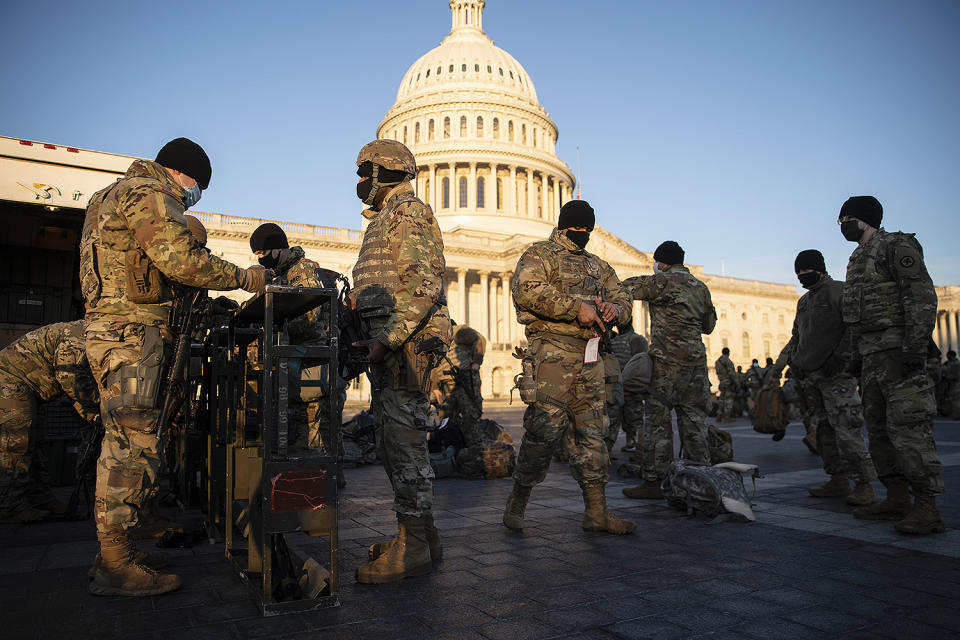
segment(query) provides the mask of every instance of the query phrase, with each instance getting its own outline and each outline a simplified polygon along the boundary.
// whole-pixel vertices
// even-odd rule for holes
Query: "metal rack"
[[[337,290],[270,285],[238,310],[227,328],[212,332],[209,351],[211,432],[208,443],[208,529],[211,539],[223,535],[226,556],[242,578],[256,592],[264,616],[339,605],[337,514],[338,447],[341,416],[335,393],[325,393],[322,401],[328,403],[328,423],[320,427],[326,449],[291,450],[288,429],[288,412],[291,389],[290,360],[298,360],[325,365],[324,380],[298,382],[300,387],[321,386],[332,391],[337,388]],[[328,338],[320,345],[290,345],[286,332],[287,321],[320,307]],[[288,542],[284,534],[302,532],[328,539],[329,556],[324,564]],[[256,357],[250,357],[255,341]]]

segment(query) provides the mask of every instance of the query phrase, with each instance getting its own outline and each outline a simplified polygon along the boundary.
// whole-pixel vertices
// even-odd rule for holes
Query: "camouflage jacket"
[[[0,385],[12,382],[26,385],[44,402],[51,401],[64,394],[72,401],[75,409],[86,420],[92,420],[99,414],[99,393],[88,363],[85,351],[84,320],[47,325],[33,330],[0,351]]]
[[[649,301],[652,330],[650,353],[652,358],[683,365],[706,364],[706,356],[701,334],[710,334],[715,327],[717,318],[709,290],[702,282],[697,279],[682,265],[672,265],[667,269],[651,276],[640,276],[627,279],[624,284],[634,299]]]
[[[198,288],[225,290],[239,288],[245,277],[244,270],[211,254],[209,250],[201,246],[185,224],[183,200],[184,191],[158,163],[144,160],[133,161],[124,177],[93,195],[87,208],[81,239],[80,278],[87,311],[87,320],[110,319],[130,321],[156,326],[168,325],[173,296],[170,281]]]
[[[715,370],[720,384],[730,383],[739,387],[739,376],[732,361],[728,355],[722,355],[715,361]]]
[[[854,330],[853,339],[861,355],[897,348],[907,354],[926,355],[930,337],[935,325],[938,301],[934,286],[924,264],[922,248],[913,235],[899,232],[889,233],[880,227],[867,242],[854,250],[849,259],[842,299],[843,320]]]
[[[364,233],[359,257],[353,271],[356,308],[367,333],[395,351],[416,334],[437,335],[449,343],[451,330],[444,292],[443,278],[445,271],[444,247],[441,232],[431,208],[415,197],[410,183],[406,181],[390,190],[379,212],[369,210],[363,213],[371,220]]]
[[[834,280],[829,275],[825,275],[799,299],[791,338],[783,348],[777,360],[769,374],[776,378],[780,376],[787,363],[805,373],[819,370],[832,356],[838,360],[838,370],[852,357],[850,333],[843,321],[841,303],[843,284]]]
[[[646,338],[632,330],[628,332],[618,333],[611,341],[611,349],[616,358],[621,369],[621,371],[635,354],[648,351],[648,345]]]
[[[297,245],[289,248],[289,256],[274,269],[281,285],[304,287],[322,287],[317,271],[319,267],[318,263],[306,257],[303,249]],[[291,344],[303,344],[321,342],[326,336],[324,325],[320,320],[321,308],[316,308],[290,321],[287,328]]]
[[[614,270],[605,261],[585,251],[554,229],[548,240],[537,242],[527,248],[518,261],[512,285],[512,294],[519,324],[527,325],[525,331],[528,340],[547,333],[586,340],[597,335],[597,327],[583,327],[576,320],[581,302],[593,304],[595,296],[616,306],[619,312],[617,323],[629,322],[631,314],[631,302]]]

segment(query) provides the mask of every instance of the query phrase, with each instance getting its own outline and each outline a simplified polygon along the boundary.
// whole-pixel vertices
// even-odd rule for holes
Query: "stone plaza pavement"
[[[634,501],[621,497],[620,488],[636,483],[614,473],[627,454],[618,453],[607,492],[609,506],[638,522],[636,534],[623,537],[581,531],[582,500],[566,466],[555,462],[546,481],[534,490],[524,533],[509,533],[499,521],[512,481],[437,480],[434,514],[444,541],[444,562],[428,576],[377,586],[355,584],[352,573],[366,558],[367,546],[395,534],[391,492],[380,465],[348,470],[340,517],[341,607],[263,619],[251,595],[223,558],[223,544],[169,550],[185,586],[176,593],[150,598],[97,598],[87,594],[86,573],[97,546],[90,521],[0,527],[0,638],[262,638],[384,639],[417,638],[469,640],[687,638],[958,638],[960,629],[960,421],[939,420],[935,428],[948,491],[939,502],[949,530],[938,536],[910,537],[894,533],[892,523],[855,521],[840,499],[811,499],[806,489],[825,481],[817,459],[801,445],[802,426],[793,423],[784,442],[776,443],[752,431],[744,418],[730,425],[738,461],[758,463],[765,477],[757,481],[754,499],[757,523],[711,523],[667,507],[663,501]],[[510,430],[519,444],[521,410],[500,406],[486,411]],[[165,513],[195,526],[199,513]],[[296,543],[305,548],[324,543],[300,535]]]

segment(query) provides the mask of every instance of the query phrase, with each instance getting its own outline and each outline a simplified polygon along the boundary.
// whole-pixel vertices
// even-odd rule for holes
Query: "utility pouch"
[[[841,302],[843,322],[847,324],[855,324],[859,322],[861,317],[862,287],[861,285],[846,284],[843,288]]]
[[[127,299],[131,302],[140,304],[149,303],[159,303],[162,298],[162,283],[160,273],[146,254],[141,248],[136,247],[125,252],[125,271]]]
[[[158,327],[145,327],[140,359],[135,364],[122,366],[118,369],[110,372],[106,378],[106,388],[119,387],[120,394],[109,399],[106,408],[115,422],[122,427],[137,431],[150,432],[155,428],[160,412],[160,391],[163,379],[164,366],[169,357]]]
[[[531,353],[532,349],[528,348],[524,357],[521,362],[522,372],[518,383],[518,387],[521,400],[526,404],[533,404],[537,402],[538,398],[537,383],[535,377],[535,364]]]
[[[936,405],[933,381],[928,375],[921,373],[909,377],[892,385],[888,398],[888,422],[900,425],[908,425],[932,419],[936,412]]]

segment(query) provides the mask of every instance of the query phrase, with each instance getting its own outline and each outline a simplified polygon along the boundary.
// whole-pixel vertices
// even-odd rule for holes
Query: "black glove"
[[[220,296],[212,301],[212,313],[217,314],[223,314],[232,312],[239,308],[239,303],[225,296]]]
[[[862,371],[862,360],[858,358],[854,358],[847,363],[846,367],[846,371],[856,378],[860,378]]]
[[[821,370],[824,375],[828,377],[831,377],[845,370],[846,367],[844,361],[833,354],[831,354],[822,366]]]
[[[921,354],[907,353],[903,353],[900,360],[902,374],[906,377],[924,369],[926,362],[925,356]]]

